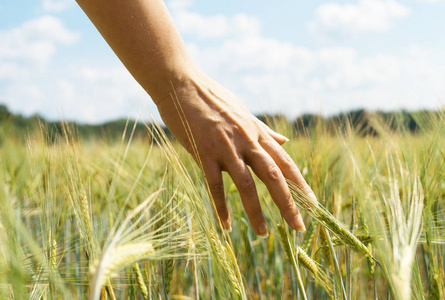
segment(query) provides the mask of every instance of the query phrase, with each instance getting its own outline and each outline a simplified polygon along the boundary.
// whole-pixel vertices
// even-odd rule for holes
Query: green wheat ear
[[[319,203],[314,201],[305,194],[296,184],[289,180],[287,182],[294,200],[298,207],[306,211],[312,217],[323,226],[334,234],[337,238],[341,240],[357,253],[374,258],[372,254],[366,246],[339,221]]]

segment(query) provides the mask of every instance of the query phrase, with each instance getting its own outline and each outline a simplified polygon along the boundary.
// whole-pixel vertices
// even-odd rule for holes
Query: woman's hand
[[[228,172],[240,194],[243,205],[255,234],[262,236],[268,236],[267,227],[263,216],[254,181],[248,167],[249,166],[267,187],[273,199],[287,223],[295,230],[304,231],[305,227],[298,209],[293,200],[285,179],[290,179],[312,198],[316,200],[314,193],[305,181],[298,168],[290,157],[280,145],[288,140],[283,136],[273,131],[250,113],[239,99],[229,91],[196,68],[192,67],[169,95],[164,96],[161,100],[155,99],[161,116],[166,125],[172,133],[202,167],[218,214],[224,229],[231,230],[231,222],[225,199],[222,172]],[[194,146],[185,130],[184,116],[193,136]]]
[[[310,196],[316,198],[304,180],[298,168],[280,145],[287,141],[284,137],[274,132],[253,116],[233,94],[201,72],[193,63],[166,7],[162,0],[76,0],[125,66],[156,103],[162,118],[166,125],[188,151],[193,155],[202,168],[210,188],[218,215],[225,229],[230,230],[230,218],[225,201],[221,171],[227,171],[239,190],[243,204],[255,233],[263,236],[267,236],[267,230],[253,179],[247,166],[249,166],[266,185],[272,197],[288,224],[295,230],[304,230],[304,224],[285,181],[285,177],[293,181]],[[182,110],[187,123],[191,130],[197,151],[195,152],[184,128],[178,109]]]

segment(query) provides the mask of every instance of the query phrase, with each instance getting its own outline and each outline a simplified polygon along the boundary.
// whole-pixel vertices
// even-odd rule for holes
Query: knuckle
[[[204,152],[211,153],[215,151],[215,147],[213,141],[209,139],[207,139],[205,140],[200,142],[200,150],[201,148]]]
[[[283,208],[284,213],[285,212],[295,212],[297,209],[295,203],[294,203],[292,198],[290,194],[289,194]]]
[[[220,182],[216,183],[209,184],[210,193],[211,191],[212,195],[214,195],[218,196],[223,195],[225,190],[224,189],[224,184]]]
[[[288,169],[292,168],[296,166],[294,162],[290,156],[287,152],[283,151],[283,152],[281,156],[281,164],[283,168]]]
[[[268,178],[274,180],[278,180],[282,175],[281,171],[280,170],[277,165],[273,165],[271,166],[270,166],[267,172],[267,174]]]
[[[255,191],[255,183],[253,179],[254,178],[249,178],[242,180],[240,184],[239,189],[241,192],[248,193]]]
[[[304,182],[301,187],[301,190],[306,194],[308,194],[312,192],[312,190],[309,185],[305,182]]]
[[[312,191],[310,187],[307,183],[302,176],[299,176],[299,178],[297,178],[297,181],[295,181],[296,186],[302,191],[306,193],[308,193]]]

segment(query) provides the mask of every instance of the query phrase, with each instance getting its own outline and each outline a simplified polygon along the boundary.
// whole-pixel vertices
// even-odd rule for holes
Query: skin
[[[168,11],[162,0],[76,0],[125,66],[150,96],[157,106],[162,119],[172,133],[199,164],[207,181],[210,193],[223,228],[227,230],[231,230],[231,222],[225,199],[222,172],[228,172],[239,191],[243,205],[253,229],[257,235],[267,236],[268,232],[261,208],[254,181],[248,167],[249,166],[266,186],[285,220],[293,230],[305,231],[305,227],[284,178],[292,180],[309,196],[316,201],[315,195],[304,179],[295,163],[281,146],[287,139],[269,128],[250,113],[239,99],[223,86],[213,80],[197,67],[191,59]],[[186,130],[189,125],[195,143],[191,142]]]

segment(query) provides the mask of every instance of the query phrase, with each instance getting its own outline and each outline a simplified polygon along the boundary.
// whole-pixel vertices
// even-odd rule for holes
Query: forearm
[[[167,96],[172,86],[183,79],[192,63],[188,55],[183,42],[163,1],[159,0],[76,0],[81,7],[116,54],[130,72],[139,83],[151,96],[155,102],[159,102],[163,97]]]

